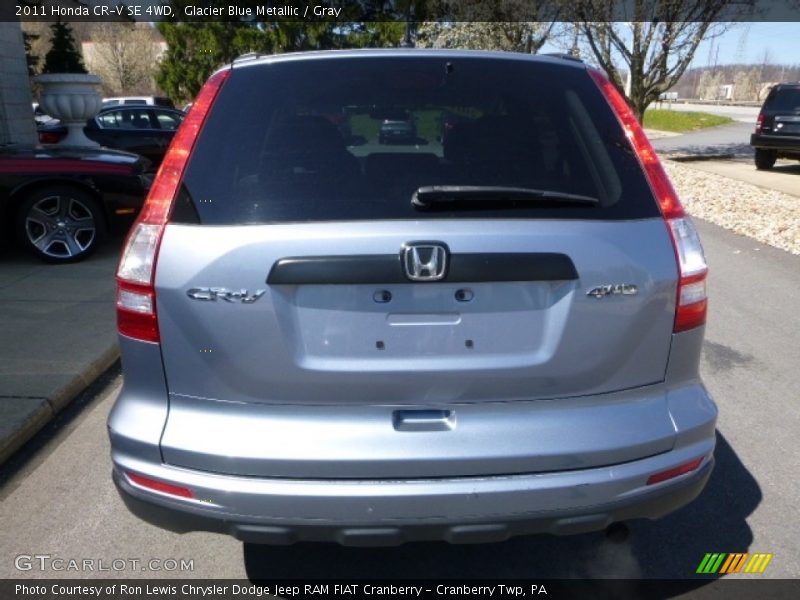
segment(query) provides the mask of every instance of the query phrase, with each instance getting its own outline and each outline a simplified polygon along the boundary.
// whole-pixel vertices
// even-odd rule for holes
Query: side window
[[[97,119],[101,127],[105,129],[117,129],[122,127],[122,121],[120,111],[108,111],[98,116]]]
[[[169,130],[171,131],[177,129],[181,122],[180,116],[171,113],[156,111],[155,114],[160,129],[165,130]]]
[[[123,114],[123,118],[125,122],[124,127],[132,129],[152,129],[153,127],[149,114],[149,111],[145,108],[135,110],[126,110]]]

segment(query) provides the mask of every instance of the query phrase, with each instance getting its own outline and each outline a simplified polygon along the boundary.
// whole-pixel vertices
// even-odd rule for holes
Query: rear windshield
[[[585,70],[550,62],[435,56],[425,57],[345,57],[290,61],[236,67],[215,102],[190,159],[173,221],[212,224],[233,224],[378,219],[460,218],[563,218],[615,220],[656,217],[659,213],[639,164],[607,103]],[[413,192],[427,186],[517,187],[598,198],[597,205],[556,202],[451,202],[447,207],[426,211],[412,205]]]
[[[781,111],[791,112],[800,111],[800,87],[796,88],[783,88],[772,92],[769,97],[767,102],[767,106],[770,111]]]

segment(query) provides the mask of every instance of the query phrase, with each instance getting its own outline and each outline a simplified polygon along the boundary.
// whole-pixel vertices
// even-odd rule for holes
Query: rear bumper
[[[233,453],[230,435],[226,446],[214,447],[226,427],[222,411],[216,419],[218,434],[186,425],[218,459],[203,466],[165,464],[163,436],[168,415],[167,390],[161,374],[161,356],[157,345],[122,341],[126,383],[109,418],[113,478],[122,497],[134,515],[176,533],[200,530],[229,534],[244,541],[284,544],[300,541],[333,541],[348,545],[393,545],[416,540],[446,540],[454,543],[500,541],[513,535],[540,532],[568,534],[602,529],[614,521],[660,517],[688,503],[700,493],[713,469],[717,408],[696,376],[703,330],[699,328],[674,336],[665,385],[602,397],[583,399],[581,412],[596,416],[593,430],[602,440],[621,444],[612,425],[616,414],[592,413],[590,405],[612,404],[635,414],[637,403],[647,403],[652,393],[662,393],[673,432],[670,444],[628,459],[619,453],[603,455],[607,460],[593,465],[573,455],[573,463],[556,465],[541,461],[542,455],[559,447],[559,441],[582,434],[568,418],[537,431],[516,428],[508,429],[509,449],[529,452],[531,468],[517,468],[525,463],[511,460],[493,473],[517,473],[512,475],[476,475],[442,470],[405,476],[386,461],[366,475],[347,469],[346,457],[334,456],[335,446],[307,448],[333,464],[322,475],[300,474],[303,465],[295,461],[295,471],[230,474],[241,466],[241,454]],[[192,499],[165,495],[129,481],[126,472],[191,489]],[[648,477],[702,458],[697,470],[648,486]],[[652,413],[644,412],[640,421],[627,424],[645,438],[652,434]],[[264,455],[269,436],[259,438],[243,436],[246,420],[237,420],[237,432]],[[485,457],[499,448],[471,434],[465,447],[477,447]],[[360,430],[340,415],[328,430],[344,428],[353,435]],[[413,438],[418,446],[431,446],[436,434]],[[543,440],[539,450],[525,447],[526,436]],[[544,412],[530,417],[547,426]],[[399,442],[392,436],[384,446],[396,447]],[[486,466],[476,456],[474,466]],[[375,445],[371,457],[384,447]],[[559,411],[570,404],[564,400]],[[555,436],[545,437],[549,428]]]
[[[420,540],[444,540],[454,543],[501,541],[514,535],[543,532],[569,534],[599,530],[616,521],[644,518],[656,519],[690,502],[701,492],[713,468],[713,438],[668,453],[622,465],[557,473],[425,480],[294,480],[234,477],[193,471],[161,464],[155,465],[116,456],[113,473],[115,485],[129,509],[137,516],[160,527],[180,533],[199,530],[229,534],[246,542],[286,544],[302,541],[334,541],[347,546],[393,545]],[[137,486],[124,475],[127,470],[192,488],[195,499],[175,498]],[[698,470],[655,485],[645,485],[649,475],[684,463],[702,455],[704,459]]]
[[[780,152],[785,152],[793,154],[800,154],[800,136],[778,135],[773,135],[751,134],[750,145],[756,148],[776,150]]]

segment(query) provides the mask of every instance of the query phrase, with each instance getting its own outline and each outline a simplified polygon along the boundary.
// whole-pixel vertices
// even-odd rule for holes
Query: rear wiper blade
[[[587,205],[594,206],[599,204],[599,199],[595,197],[552,190],[518,187],[438,185],[440,186],[424,186],[417,189],[412,196],[411,204],[416,208],[424,209],[442,205],[449,206],[462,203],[466,203],[470,206],[483,204],[482,208],[490,208],[494,206],[526,206],[539,203],[545,204],[550,203]]]

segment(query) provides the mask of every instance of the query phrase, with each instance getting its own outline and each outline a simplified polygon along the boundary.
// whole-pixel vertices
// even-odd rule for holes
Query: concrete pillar
[[[31,90],[28,74],[21,28],[19,22],[0,22],[0,143],[35,144],[37,139],[31,103],[32,99]]]

